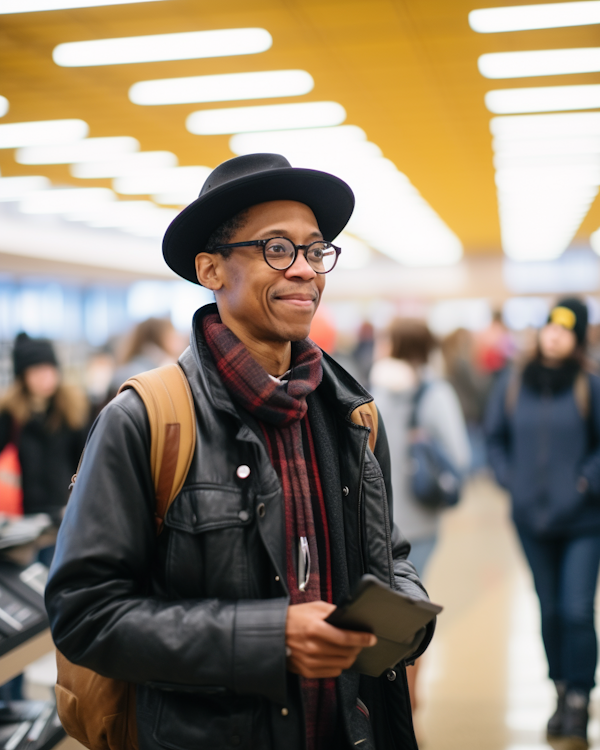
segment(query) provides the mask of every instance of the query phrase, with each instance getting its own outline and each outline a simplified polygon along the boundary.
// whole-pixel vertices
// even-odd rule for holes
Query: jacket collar
[[[218,373],[216,365],[204,338],[202,323],[204,317],[218,312],[216,304],[212,303],[199,308],[194,315],[191,334],[190,346],[193,357],[198,370],[197,376],[201,387],[206,397],[214,409],[227,412],[240,421],[238,412]]]
[[[214,408],[230,413],[239,418],[237,411],[219,376],[216,366],[205,341],[202,328],[202,320],[207,315],[219,313],[215,302],[199,308],[196,312],[193,319],[190,345],[194,359],[199,371],[199,377],[205,391]],[[327,353],[323,352],[323,379],[319,389],[326,400],[342,419],[350,421],[350,414],[358,407],[373,400],[372,396],[346,371]]]

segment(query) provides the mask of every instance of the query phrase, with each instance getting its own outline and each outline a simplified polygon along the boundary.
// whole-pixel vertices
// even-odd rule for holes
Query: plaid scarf
[[[307,396],[317,388],[322,379],[321,350],[309,339],[292,343],[292,368],[287,382],[281,382],[273,378],[253,359],[244,345],[221,321],[217,314],[205,316],[203,323],[203,333],[224,385],[234,400],[257,419],[265,438],[271,461],[281,482],[285,507],[286,555],[286,578],[292,604],[321,600],[332,602],[332,584],[328,527],[314,444],[307,415]],[[328,747],[335,731],[336,697],[334,679],[309,679],[301,677],[301,682],[306,724],[307,750],[320,750]],[[299,580],[299,567],[303,546],[310,554],[303,557],[310,563],[308,581],[304,587],[305,578]]]

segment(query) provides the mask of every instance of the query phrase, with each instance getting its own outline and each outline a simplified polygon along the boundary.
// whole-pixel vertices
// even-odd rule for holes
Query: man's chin
[[[280,325],[278,328],[277,333],[277,337],[280,341],[293,342],[301,341],[310,336],[310,324],[295,324],[290,326]]]

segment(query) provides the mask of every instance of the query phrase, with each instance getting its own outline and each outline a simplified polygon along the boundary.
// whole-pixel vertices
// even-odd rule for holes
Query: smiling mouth
[[[317,302],[318,296],[311,293],[302,293],[296,292],[294,293],[277,295],[273,295],[275,300],[292,304],[302,307],[307,307]]]

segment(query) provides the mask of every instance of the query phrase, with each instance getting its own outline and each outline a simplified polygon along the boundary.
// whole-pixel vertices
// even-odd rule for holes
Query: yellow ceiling
[[[0,123],[78,117],[90,123],[90,137],[132,135],[140,141],[142,150],[169,150],[175,152],[181,165],[206,165],[212,167],[232,156],[228,146],[229,136],[194,136],[185,129],[186,115],[202,108],[241,106],[243,102],[142,107],[128,102],[127,89],[139,80],[234,72],[297,68],[308,70],[316,82],[311,94],[287,99],[253,101],[248,104],[329,100],[339,101],[347,110],[347,123],[358,125],[408,177],[457,235],[469,254],[499,252],[500,242],[488,113],[482,100],[487,89],[600,82],[598,74],[488,81],[477,72],[477,57],[484,52],[598,46],[598,26],[496,34],[477,34],[470,29],[466,16],[475,7],[532,3],[479,0],[208,0],[167,0],[159,2],[0,16],[0,93],[9,99],[10,110]],[[60,42],[248,26],[264,27],[273,35],[273,47],[265,53],[235,57],[82,68],[60,68],[52,62],[51,51]],[[13,150],[0,150],[0,173],[4,176],[46,173],[55,183],[110,187],[110,180],[77,180],[69,176],[68,166],[22,166],[15,163]],[[600,199],[596,201],[578,233],[583,240],[600,225]]]

